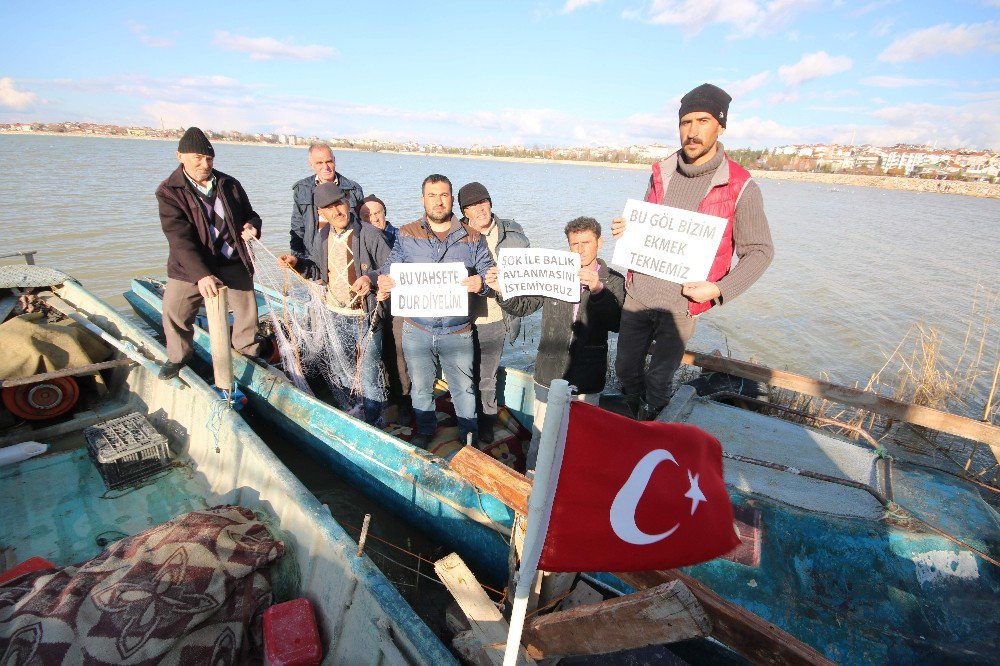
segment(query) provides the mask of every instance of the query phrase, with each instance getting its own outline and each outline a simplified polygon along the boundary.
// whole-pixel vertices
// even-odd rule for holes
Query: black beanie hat
[[[485,186],[478,182],[472,182],[463,186],[459,191],[458,195],[459,207],[463,210],[467,207],[481,202],[485,200],[490,200],[492,204],[490,195]]]
[[[374,195],[368,195],[358,202],[355,209],[355,213],[360,217],[360,212],[362,208],[366,203],[371,202],[376,202],[381,205],[385,214],[387,215],[387,209],[384,203],[381,199]]]
[[[191,153],[210,156],[211,157],[215,156],[214,148],[202,130],[197,127],[189,127],[181,138],[179,142],[177,151],[181,153]]]
[[[679,118],[683,118],[687,114],[700,111],[710,113],[719,123],[722,127],[726,127],[728,114],[729,104],[732,98],[722,88],[706,83],[695,88],[682,97],[679,112]]]
[[[330,182],[317,185],[314,192],[314,203],[317,208],[324,208],[344,199],[348,196],[337,184]]]

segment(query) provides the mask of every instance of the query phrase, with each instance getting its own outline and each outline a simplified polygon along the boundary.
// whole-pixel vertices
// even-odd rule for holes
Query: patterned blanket
[[[284,544],[274,539],[248,508],[221,506],[180,516],[171,521],[115,543],[94,559],[75,566],[26,574],[0,587],[0,665],[95,664],[233,664],[259,660],[260,618],[272,599],[267,566],[284,554]]]

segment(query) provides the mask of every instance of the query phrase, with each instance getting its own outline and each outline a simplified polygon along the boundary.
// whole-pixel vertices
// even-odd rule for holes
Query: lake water
[[[916,323],[937,329],[951,360],[959,355],[971,324],[977,343],[985,320],[991,322],[984,352],[988,367],[977,383],[971,414],[982,408],[1000,343],[996,322],[1000,269],[995,232],[1000,218],[1000,200],[783,181],[760,180],[775,246],[775,261],[758,283],[738,299],[703,316],[689,348],[701,351],[721,350],[735,357],[842,383],[865,382]],[[0,136],[0,255],[19,249],[37,249],[39,264],[61,268],[122,310],[128,309],[122,296],[133,276],[164,275],[167,245],[159,225],[154,190],[176,165],[174,142],[51,136]],[[341,151],[337,155],[338,170],[387,202],[389,220],[398,226],[420,216],[420,182],[430,172],[444,173],[458,186],[475,179],[489,187],[497,214],[519,220],[534,246],[564,249],[563,225],[575,216],[590,215],[602,222],[609,237],[600,255],[608,260],[614,250],[608,224],[630,198],[642,198],[649,171],[545,163],[531,164],[443,157]],[[263,242],[275,253],[287,248],[292,183],[310,173],[304,149],[218,144],[216,167],[240,179],[264,222]],[[538,324],[531,320],[520,353],[507,361],[524,367],[533,356]]]

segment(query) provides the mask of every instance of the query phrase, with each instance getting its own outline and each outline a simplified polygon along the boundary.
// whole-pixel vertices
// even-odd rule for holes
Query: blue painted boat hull
[[[308,453],[311,457],[351,483],[371,498],[457,552],[492,583],[505,583],[508,573],[507,559],[509,535],[514,516],[512,510],[492,496],[482,492],[449,469],[443,459],[367,425],[298,390],[282,376],[234,354],[234,377],[244,389],[255,412]],[[151,281],[133,280],[132,291],[124,295],[135,311],[152,327],[162,331],[159,293]],[[196,327],[195,351],[204,361],[211,361],[209,339],[205,330]]]
[[[760,511],[763,535],[760,562],[756,567],[719,559],[684,569],[719,594],[770,621],[842,664],[994,662],[994,646],[1000,643],[997,601],[1000,596],[1000,570],[976,555],[902,517],[881,510],[875,519],[854,518],[800,509],[761,494],[729,486],[734,505]],[[440,535],[465,558],[479,560],[489,572],[503,573],[507,552],[506,541],[478,534],[483,522],[469,518],[480,501],[501,528],[510,528],[510,515],[492,511],[496,500],[488,495],[470,496],[462,483],[450,479],[446,463],[306,397],[282,380],[262,379],[262,368],[237,360],[237,380],[247,388],[254,406],[274,419],[299,422],[281,426],[291,436],[299,438],[324,461],[408,519]],[[938,471],[898,464],[895,480],[898,501],[996,558],[1000,536],[1000,519],[971,486]],[[527,425],[532,420],[532,381],[528,374],[507,370],[500,385],[505,405]],[[158,294],[151,283],[136,280],[127,298],[138,314],[155,327],[159,325]],[[390,479],[411,460],[420,460],[420,474],[407,485]],[[602,582],[624,593],[632,591],[611,574],[595,574]],[[208,338],[200,331],[197,340],[199,354],[208,359]],[[416,499],[429,492],[439,508],[429,511]],[[458,513],[446,510],[444,505],[464,507]],[[743,417],[735,412],[730,416],[735,424]],[[344,452],[345,448],[362,451],[363,455]],[[726,447],[726,436],[716,434]]]
[[[91,396],[70,419],[40,424],[36,430],[17,429],[0,437],[0,447],[37,438],[51,444],[54,452],[0,468],[0,542],[18,560],[41,555],[60,566],[79,562],[98,554],[107,543],[159,524],[185,511],[232,503],[253,510],[286,545],[286,553],[271,570],[276,598],[303,597],[312,601],[324,646],[325,663],[382,663],[457,664],[452,654],[400,595],[397,589],[365,554],[358,555],[356,542],[251,429],[191,369],[184,369],[178,381],[159,380],[155,363],[166,360],[166,350],[135,323],[68,278],[51,286],[56,295],[113,337],[140,351],[146,362],[116,367],[106,377],[108,392],[103,397]],[[139,413],[168,440],[174,464],[138,486],[109,491],[88,455],[82,429],[128,413]],[[11,349],[0,339],[0,349],[9,354]]]

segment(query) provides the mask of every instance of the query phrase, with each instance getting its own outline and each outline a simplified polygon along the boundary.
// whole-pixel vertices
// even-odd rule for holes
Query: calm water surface
[[[836,382],[865,382],[913,325],[921,323],[939,330],[949,356],[958,357],[971,322],[980,332],[984,313],[995,321],[1000,270],[995,232],[1000,216],[1000,201],[950,195],[760,180],[775,245],[775,261],[758,283],[737,300],[702,317],[690,348],[705,351],[720,349],[737,357],[813,376],[825,374]],[[153,191],[176,165],[173,142],[78,137],[0,136],[0,255],[16,249],[38,249],[40,264],[61,268],[122,310],[128,309],[122,296],[133,276],[164,275],[167,245],[159,225]],[[447,175],[457,187],[476,179],[490,189],[497,214],[519,220],[535,247],[565,248],[562,226],[577,215],[593,215],[606,226],[628,199],[643,196],[648,171],[342,151],[337,154],[338,170],[387,202],[389,220],[399,226],[420,216],[420,182],[433,171]],[[216,168],[240,179],[264,222],[264,241],[275,254],[287,248],[292,183],[310,173],[304,149],[217,144]],[[522,366],[530,362],[537,342],[537,321],[530,322],[522,351],[507,361]],[[987,342],[987,358],[995,360],[1000,337],[995,324]],[[981,405],[991,377],[983,376],[976,388]],[[609,236],[600,256],[610,259],[614,242]]]

